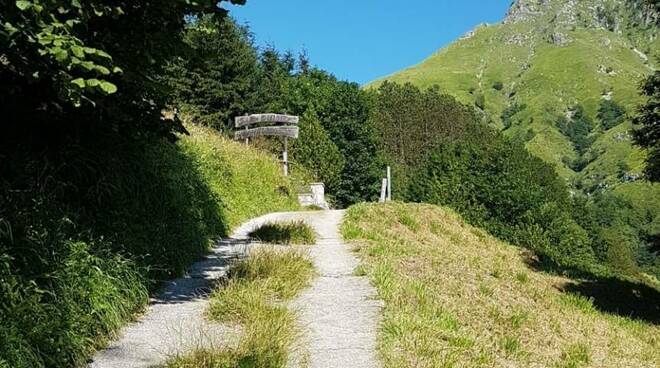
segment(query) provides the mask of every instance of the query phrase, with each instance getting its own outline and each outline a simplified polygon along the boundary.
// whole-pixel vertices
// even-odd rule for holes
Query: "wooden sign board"
[[[244,130],[240,130],[235,132],[235,139],[238,140],[266,136],[276,136],[297,139],[299,135],[299,127],[295,126],[271,126],[269,127],[258,127]]]
[[[300,117],[296,116],[277,114],[254,114],[254,115],[235,117],[235,127],[238,128],[257,124],[262,123],[275,123],[297,125],[299,122],[299,118]]]

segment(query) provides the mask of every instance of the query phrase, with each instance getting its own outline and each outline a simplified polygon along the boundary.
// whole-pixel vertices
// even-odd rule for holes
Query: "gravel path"
[[[342,242],[338,229],[343,216],[343,211],[326,211],[303,214],[302,218],[315,228],[319,235],[317,245],[309,249],[319,276],[314,280],[312,286],[303,292],[299,298],[295,300],[292,306],[299,311],[300,322],[306,329],[306,359],[310,368],[365,368],[380,367],[376,353],[376,340],[381,302],[376,300],[376,291],[370,284],[367,278],[354,276],[354,270],[360,261],[350,252],[350,247]]]
[[[229,327],[208,321],[203,314],[208,305],[208,295],[215,281],[224,275],[231,260],[245,255],[252,245],[247,239],[247,233],[269,221],[304,220],[314,227],[319,235],[318,244],[309,249],[319,275],[312,284],[292,305],[299,313],[300,322],[305,328],[304,351],[310,368],[379,367],[376,356],[376,335],[380,305],[375,299],[375,291],[366,278],[353,276],[353,271],[359,262],[350,252],[348,246],[342,243],[338,230],[343,215],[343,211],[320,211],[316,212],[274,213],[251,220],[236,230],[232,238],[219,242],[210,255],[192,266],[187,276],[167,283],[157,297],[153,298],[147,312],[136,322],[124,329],[119,338],[106,349],[97,353],[88,368],[148,368],[164,363],[169,357],[197,349],[225,346],[235,339]]]

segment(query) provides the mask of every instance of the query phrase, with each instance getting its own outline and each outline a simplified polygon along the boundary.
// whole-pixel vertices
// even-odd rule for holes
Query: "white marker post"
[[[392,191],[391,193],[392,188],[391,183],[391,169],[389,165],[387,168],[387,201],[391,201],[392,197]]]
[[[382,182],[380,198],[380,203],[385,203],[386,199],[387,187],[387,179],[383,177]]]

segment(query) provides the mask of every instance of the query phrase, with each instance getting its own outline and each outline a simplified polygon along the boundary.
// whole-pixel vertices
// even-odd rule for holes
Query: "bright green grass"
[[[303,221],[291,221],[289,222],[271,222],[263,225],[249,233],[249,236],[260,241],[273,244],[305,244],[310,245],[316,243],[316,234],[313,228]]]

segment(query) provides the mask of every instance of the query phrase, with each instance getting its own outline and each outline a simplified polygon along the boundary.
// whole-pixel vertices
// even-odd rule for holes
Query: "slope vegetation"
[[[463,102],[476,105],[487,119],[511,136],[523,140],[531,152],[556,166],[562,177],[584,181],[586,186],[614,185],[638,177],[643,167],[643,155],[631,145],[629,117],[625,118],[615,126],[601,124],[597,113],[602,101],[612,101],[631,112],[640,101],[637,89],[638,82],[656,68],[654,56],[660,48],[657,10],[642,0],[608,1],[551,0],[547,1],[519,0],[514,2],[505,20],[498,24],[481,26],[419,64],[382,79],[402,83],[409,82],[423,88],[437,85]],[[559,118],[566,117],[570,121],[580,107],[592,123],[587,134],[592,147],[576,148],[575,139],[556,125]],[[375,82],[371,86],[380,84],[383,80]]]
[[[652,367],[660,364],[660,294],[656,289],[643,285],[608,280],[605,288],[596,280],[575,280],[542,272],[535,268],[535,259],[528,252],[497,240],[480,230],[468,225],[452,211],[437,206],[394,203],[386,205],[358,205],[349,209],[342,231],[344,236],[356,243],[363,261],[360,272],[370,276],[385,304],[379,336],[379,350],[386,367],[624,367]]]
[[[65,145],[39,156],[32,152],[14,151],[6,162],[18,162],[26,165],[0,165],[0,230],[0,367],[70,367],[82,365],[94,349],[99,347],[148,302],[149,290],[158,285],[158,281],[182,273],[189,264],[208,251],[210,242],[245,220],[268,212],[298,208],[293,186],[289,180],[281,175],[281,168],[272,156],[228,140],[211,130],[190,126],[191,136],[181,136],[176,144],[161,139],[121,140],[113,138],[97,139],[89,146]]]

